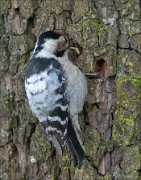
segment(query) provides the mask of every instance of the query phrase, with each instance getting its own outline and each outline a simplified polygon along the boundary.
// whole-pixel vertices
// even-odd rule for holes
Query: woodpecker
[[[85,154],[81,142],[79,135],[80,127],[78,120],[78,115],[82,110],[86,99],[87,93],[87,85],[85,77],[79,68],[71,62],[68,55],[70,47],[69,46],[66,37],[60,33],[53,31],[48,31],[42,33],[37,40],[36,44],[31,57],[28,64],[27,71],[25,77],[25,88],[28,100],[29,105],[32,112],[38,119],[47,134],[49,139],[53,144],[59,154],[62,154],[65,148],[67,146],[74,160],[75,166],[81,167]]]

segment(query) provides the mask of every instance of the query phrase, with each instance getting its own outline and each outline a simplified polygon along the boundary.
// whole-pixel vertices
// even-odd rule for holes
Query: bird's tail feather
[[[73,157],[75,165],[79,167],[77,168],[80,168],[82,164],[82,162],[85,156],[84,150],[83,150],[81,145],[78,139],[75,131],[72,125],[71,120],[69,120],[68,123],[67,133],[66,138],[67,144]]]

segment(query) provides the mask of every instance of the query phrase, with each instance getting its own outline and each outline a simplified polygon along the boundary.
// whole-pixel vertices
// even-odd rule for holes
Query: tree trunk
[[[0,134],[0,179],[5,180],[20,180],[24,179],[29,180],[63,180],[68,179],[85,180],[140,179],[141,173],[141,142],[141,129],[140,116],[141,106],[140,102],[141,86],[141,11],[141,2],[137,0],[40,0],[0,0],[0,82],[0,125],[1,129]],[[27,63],[34,46],[37,37],[42,31],[58,29],[66,33],[76,41],[83,46],[83,53],[76,62],[83,71],[87,78],[89,91],[87,101],[83,112],[80,116],[83,140],[86,154],[86,158],[80,171],[74,166],[73,161],[67,150],[62,157],[56,154],[54,148],[48,139],[42,128],[36,119],[31,113],[27,101],[24,88],[24,79]]]

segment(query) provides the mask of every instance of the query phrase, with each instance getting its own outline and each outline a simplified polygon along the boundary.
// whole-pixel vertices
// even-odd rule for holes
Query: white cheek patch
[[[56,56],[54,54],[55,50],[56,51],[59,40],[51,39],[47,39],[43,45],[42,44],[42,48],[35,56],[35,58],[39,58],[37,57],[44,58],[42,57],[50,58],[51,57],[56,58]]]

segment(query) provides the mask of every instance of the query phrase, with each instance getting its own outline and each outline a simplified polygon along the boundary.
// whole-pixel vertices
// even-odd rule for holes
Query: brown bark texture
[[[141,0],[0,0],[0,129],[0,180],[58,180],[106,180],[141,179],[141,117],[140,113],[141,107],[140,103],[141,85]],[[86,158],[80,170],[74,167],[73,161],[68,151],[62,156],[57,155],[54,149],[37,120],[32,114],[29,108],[24,88],[24,77],[28,61],[33,49],[36,39],[42,31],[57,29],[66,33],[83,47],[83,53],[75,62],[83,71],[87,78],[89,92],[86,104],[84,110],[80,116],[81,132],[86,154]]]

